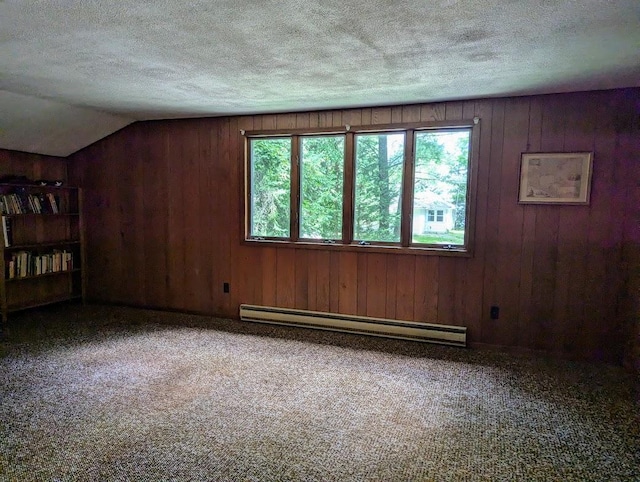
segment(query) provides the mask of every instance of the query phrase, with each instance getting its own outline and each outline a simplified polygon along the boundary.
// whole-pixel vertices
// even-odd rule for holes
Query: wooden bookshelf
[[[81,212],[82,204],[82,190],[76,187],[24,184],[0,184],[0,210],[2,214],[0,228],[0,244],[2,252],[0,259],[0,308],[3,325],[7,320],[8,314],[20,310],[76,299],[85,299],[85,258],[83,228]]]

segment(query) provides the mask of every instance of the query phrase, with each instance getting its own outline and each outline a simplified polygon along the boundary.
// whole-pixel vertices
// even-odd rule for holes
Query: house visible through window
[[[428,210],[428,221],[433,222],[443,222],[444,218],[444,211],[442,210]]]
[[[471,144],[475,125],[470,122],[446,127],[420,126],[376,131],[372,128],[322,134],[307,133],[248,133],[247,230],[246,239],[299,243],[328,243],[339,246],[377,245],[429,249],[453,249],[464,251],[468,248],[469,232],[470,169],[472,164]]]

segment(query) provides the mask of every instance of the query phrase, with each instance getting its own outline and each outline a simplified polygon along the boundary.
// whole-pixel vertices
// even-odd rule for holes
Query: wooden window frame
[[[351,126],[324,128],[240,131],[244,141],[244,162],[241,174],[243,179],[241,232],[241,244],[249,246],[271,246],[301,249],[316,249],[387,253],[469,257],[473,255],[480,130],[480,119],[476,117],[469,120],[358,126]],[[467,183],[465,241],[463,245],[412,244],[415,133],[428,130],[438,131],[464,129],[470,129],[470,145]],[[355,162],[354,156],[355,152],[354,140],[355,134],[393,133],[402,130],[405,134],[405,147],[401,194],[402,210],[400,243],[375,242],[359,243],[353,241],[353,233]],[[300,192],[300,138],[324,135],[345,135],[345,145],[343,177],[343,216],[341,240],[320,240],[299,238]],[[290,137],[292,141],[291,160],[290,238],[249,237],[251,207],[251,155],[250,142],[252,138],[277,138]]]

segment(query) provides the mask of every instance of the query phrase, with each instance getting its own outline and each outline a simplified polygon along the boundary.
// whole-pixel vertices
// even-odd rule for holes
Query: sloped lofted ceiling
[[[193,0],[185,3],[171,0],[67,0],[58,3],[47,0],[0,0],[0,148],[66,156],[136,120],[386,105],[508,95],[518,95],[640,86],[640,2],[636,0],[499,1],[495,0],[420,0],[355,2],[330,0]]]

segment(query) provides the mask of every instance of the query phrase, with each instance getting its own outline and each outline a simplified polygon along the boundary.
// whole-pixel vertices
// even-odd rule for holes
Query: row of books
[[[38,255],[25,251],[20,251],[12,254],[11,259],[6,263],[7,267],[6,278],[10,279],[27,277],[62,271],[69,271],[73,269],[73,253],[65,250],[55,250],[51,253]]]
[[[20,193],[4,194],[0,194],[0,213],[10,215],[33,213],[36,214],[56,214],[60,212],[59,205],[59,200],[51,193],[37,193],[18,192]]]

